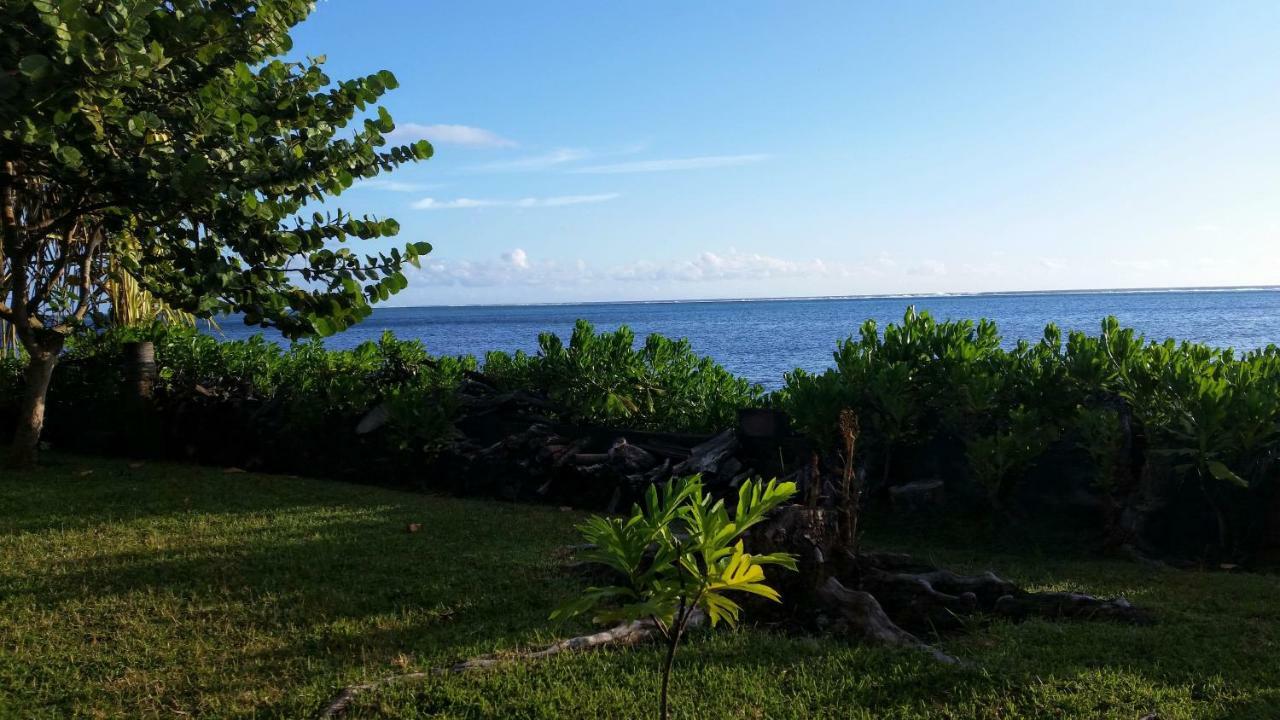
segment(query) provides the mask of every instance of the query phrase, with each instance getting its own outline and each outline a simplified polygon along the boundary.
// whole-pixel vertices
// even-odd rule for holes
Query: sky
[[[692,2],[321,0],[311,18],[295,29],[295,55],[326,55],[326,72],[337,80],[390,69],[401,85],[382,99],[397,123],[393,141],[432,140],[436,157],[352,187],[332,204],[347,210],[397,218],[402,227],[398,242],[426,240],[435,248],[392,304],[405,305],[769,297],[1280,284],[1280,2],[885,2],[758,0]]]

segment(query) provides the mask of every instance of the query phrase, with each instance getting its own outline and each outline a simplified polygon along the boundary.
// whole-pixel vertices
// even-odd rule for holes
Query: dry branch
[[[317,720],[325,720],[341,717],[358,695],[385,686],[428,679],[437,676],[492,668],[509,662],[541,660],[565,652],[582,652],[615,645],[628,645],[653,637],[657,631],[652,621],[645,620],[622,624],[601,632],[565,639],[541,649],[521,652],[492,654],[466,660],[455,664],[450,667],[397,675],[344,688],[317,716]],[[699,615],[694,623],[702,621]]]

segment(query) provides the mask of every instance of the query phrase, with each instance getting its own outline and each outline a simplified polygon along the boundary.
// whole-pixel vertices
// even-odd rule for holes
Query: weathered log
[[[739,445],[734,430],[726,430],[709,440],[696,446],[690,450],[690,457],[673,468],[673,472],[678,475],[706,474],[715,473],[719,470],[721,463],[732,457]]]

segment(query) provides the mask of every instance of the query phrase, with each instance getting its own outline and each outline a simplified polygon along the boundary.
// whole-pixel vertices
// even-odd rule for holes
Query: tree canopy
[[[400,230],[394,219],[355,215],[325,203],[357,181],[432,156],[428,141],[391,147],[384,136],[395,127],[390,114],[376,102],[398,82],[386,69],[361,78],[334,82],[322,71],[323,58],[283,59],[292,47],[289,31],[314,8],[309,0],[8,0],[0,5],[0,286],[0,320],[9,322],[32,361],[31,390],[39,398],[65,337],[83,323],[93,304],[93,277],[110,256],[148,292],[177,309],[203,317],[241,312],[246,323],[278,328],[287,338],[338,332],[368,315],[372,305],[407,286],[402,268],[432,249],[424,241],[366,253],[354,251],[347,242],[390,237]]]
[[[353,121],[398,84],[389,70],[334,84],[322,69],[322,57],[293,62],[276,57],[292,49],[288,30],[307,16],[313,4],[302,0],[175,0],[159,3],[135,0],[15,0],[0,10],[0,153],[7,166],[0,180],[17,216],[5,224],[4,250],[11,292],[22,280],[27,296],[0,307],[0,315],[20,325],[57,326],[44,314],[60,308],[38,296],[68,277],[87,278],[63,268],[110,250],[111,233],[129,223],[140,243],[131,268],[147,289],[176,307],[201,315],[242,311],[247,323],[277,326],[287,337],[336,332],[368,314],[370,305],[407,285],[400,267],[431,248],[413,242],[400,250],[362,255],[340,245],[353,238],[373,239],[397,234],[397,222],[306,205],[340,193],[355,181],[432,155],[428,142],[388,148],[383,134],[394,128],[390,114],[380,106],[359,123]]]

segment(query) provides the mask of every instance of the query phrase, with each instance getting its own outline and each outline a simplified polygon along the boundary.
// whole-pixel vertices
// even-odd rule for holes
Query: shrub
[[[626,325],[613,332],[597,333],[588,321],[578,320],[567,345],[553,333],[540,334],[538,354],[490,352],[485,359],[485,372],[507,388],[537,388],[548,393],[569,421],[623,425],[637,429],[676,431],[709,431],[731,426],[736,422],[736,410],[759,403],[764,393],[761,388],[735,376],[709,358],[696,355],[686,339],[674,340],[653,334],[637,349],[634,334]]]
[[[185,447],[199,458],[215,462],[238,462],[255,458],[268,467],[292,471],[350,474],[380,462],[395,462],[407,468],[430,456],[449,438],[456,405],[455,390],[465,371],[475,369],[474,358],[431,358],[419,341],[398,341],[389,332],[378,342],[367,342],[349,350],[330,351],[318,339],[282,347],[257,336],[244,341],[222,342],[192,328],[158,327],[87,334],[76,339],[58,369],[51,394],[52,435],[61,436],[110,428],[120,422],[123,343],[144,338],[154,342],[158,374],[154,404],[161,421],[150,439],[151,447],[114,449],[127,451],[173,453]],[[380,433],[357,437],[353,430],[365,415],[383,405],[387,419]],[[129,433],[137,442],[148,442],[140,426]]]
[[[728,594],[747,592],[777,602],[780,595],[765,583],[764,565],[777,565],[795,571],[795,557],[784,553],[753,555],[745,553],[742,535],[795,494],[795,484],[772,481],[763,485],[748,480],[741,485],[732,515],[721,501],[704,494],[699,476],[683,479],[673,479],[661,491],[655,486],[649,486],[643,507],[636,504],[629,519],[593,517],[579,527],[591,549],[585,553],[585,560],[606,566],[619,577],[619,585],[588,588],[581,597],[561,607],[552,616],[554,620],[593,611],[597,622],[609,623],[648,620],[667,643],[660,695],[660,718],[667,720],[669,679],[676,650],[692,617],[701,610],[713,626],[720,622],[736,625],[742,609]]]
[[[901,325],[889,325],[881,334],[873,322],[864,325],[858,338],[841,340],[834,355],[835,367],[821,374],[793,372],[772,400],[790,412],[799,428],[827,448],[834,448],[840,410],[851,409],[863,420],[862,460],[890,481],[895,456],[928,456],[927,448],[959,443],[963,465],[948,470],[966,474],[998,508],[1051,450],[1063,442],[1082,449],[1096,486],[1109,492],[1117,481],[1125,432],[1145,436],[1148,463],[1160,466],[1179,482],[1191,483],[1219,524],[1219,544],[1223,550],[1238,549],[1251,504],[1245,495],[1273,493],[1280,449],[1280,350],[1274,346],[1242,354],[1193,343],[1151,342],[1107,317],[1096,337],[1072,331],[1064,344],[1059,330],[1050,324],[1040,342],[1003,347],[995,325],[987,321],[938,322],[909,308]],[[1117,408],[1123,408],[1135,427],[1122,426]]]

